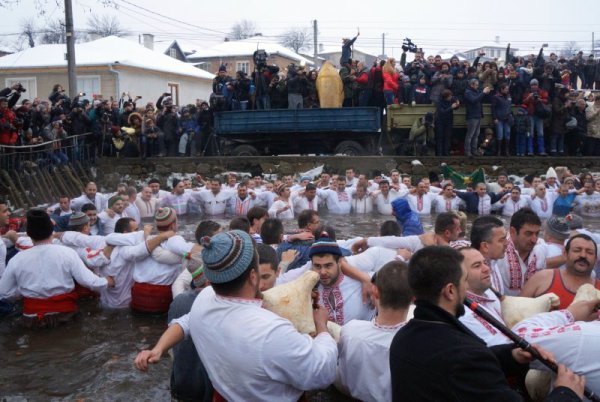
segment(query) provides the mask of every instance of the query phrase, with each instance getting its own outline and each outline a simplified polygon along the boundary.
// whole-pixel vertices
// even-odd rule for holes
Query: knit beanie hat
[[[309,258],[312,258],[313,255],[330,254],[339,256],[343,256],[341,250],[337,243],[332,239],[329,236],[326,232],[323,232],[320,238],[310,247],[309,254]]]
[[[108,208],[112,208],[113,205],[118,201],[123,201],[123,199],[122,197],[118,195],[113,195],[115,196],[110,197],[108,201]]]
[[[202,259],[200,251],[196,253],[185,253],[184,256],[182,266],[189,271],[192,276],[192,282],[194,288],[201,288],[207,282],[207,278],[204,274],[204,268]]]
[[[209,281],[213,283],[226,283],[232,281],[237,278],[248,269],[254,257],[254,245],[252,239],[249,234],[240,230],[233,230],[226,232],[222,232],[212,237],[205,236],[200,239],[200,243],[204,248],[201,255],[204,265],[204,273]]]
[[[221,71],[226,72],[227,70],[225,65],[222,65],[220,66],[218,71],[221,72]]]
[[[546,222],[545,232],[552,237],[558,240],[562,240],[563,241],[569,238],[570,232],[569,224],[566,219],[562,217],[552,216]]]
[[[81,226],[89,222],[89,220],[90,220],[88,216],[82,212],[75,212],[70,216],[68,224],[69,228]]]
[[[534,78],[534,80],[533,78],[530,82],[530,85],[539,85],[539,81],[538,80]]]
[[[53,227],[51,219],[45,211],[40,209],[32,209],[27,212],[26,218],[27,222],[26,234],[34,241],[38,241],[48,239],[52,235],[53,231]]]
[[[157,209],[154,215],[155,222],[157,227],[164,227],[168,226],[173,223],[176,219],[176,213],[174,209],[167,207],[162,207]]]
[[[574,214],[568,214],[565,218],[569,225],[569,229],[571,230],[582,229],[583,227],[583,220],[581,216]]]

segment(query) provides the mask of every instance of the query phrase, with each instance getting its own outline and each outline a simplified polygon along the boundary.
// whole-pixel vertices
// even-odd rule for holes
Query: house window
[[[205,62],[199,66],[202,69],[209,72],[213,72],[212,69],[212,63],[210,62]]]
[[[169,56],[173,58],[177,59],[177,50],[173,47],[169,49]]]
[[[37,97],[37,85],[35,77],[17,77],[13,78],[7,78],[5,81],[5,87],[11,87],[15,84],[20,82],[26,90],[26,94],[27,98],[32,99]]]
[[[245,61],[243,62],[236,62],[236,72],[238,71],[242,71],[247,74],[248,74],[249,70],[249,62]]]
[[[179,105],[179,84],[177,83],[168,83],[169,91],[174,105]]]
[[[82,93],[85,93],[85,95],[79,98],[82,99],[93,100],[97,95],[101,95],[101,80],[100,76],[77,76],[77,90]]]

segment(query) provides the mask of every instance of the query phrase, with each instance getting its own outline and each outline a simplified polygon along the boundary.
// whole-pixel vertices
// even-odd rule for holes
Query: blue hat
[[[252,239],[249,234],[240,230],[231,230],[233,231],[223,232],[211,237],[206,236],[200,239],[200,244],[204,247],[202,251],[202,259],[204,263],[204,274],[209,281],[215,283],[227,283],[237,278],[248,269],[254,257],[254,245]]]
[[[330,238],[328,234],[325,231],[322,236],[310,247],[309,254],[309,258],[312,258],[313,255],[330,254],[335,255],[342,256],[342,252],[340,248],[336,242]]]

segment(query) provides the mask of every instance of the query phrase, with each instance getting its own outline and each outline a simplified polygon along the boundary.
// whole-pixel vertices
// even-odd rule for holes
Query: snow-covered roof
[[[257,49],[264,49],[270,57],[270,55],[277,54],[299,62],[301,64],[313,64],[312,62],[291,50],[267,38],[260,36],[257,36],[246,39],[233,41],[226,41],[205,49],[192,49],[197,51],[190,57],[197,58],[228,57],[235,56],[242,56],[253,55]],[[192,50],[182,46],[185,51]]]
[[[77,66],[102,66],[113,64],[128,66],[206,79],[213,79],[214,75],[198,68],[147,48],[133,41],[112,36],[93,41],[74,45]],[[0,58],[0,69],[38,68],[49,67],[66,67],[67,63],[65,59],[66,45],[42,45]]]
[[[342,47],[341,42],[339,46],[325,46],[322,48],[323,50],[318,52],[319,55],[333,54],[337,53],[341,53],[341,49]],[[363,54],[370,55],[374,57],[376,57],[377,56],[371,53],[371,52],[356,46],[353,46],[353,51],[355,52],[359,52]]]

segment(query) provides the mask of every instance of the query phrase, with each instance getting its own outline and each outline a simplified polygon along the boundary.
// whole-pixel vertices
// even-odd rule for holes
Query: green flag
[[[469,175],[461,173],[455,170],[448,165],[444,164],[441,168],[442,173],[446,179],[450,179],[454,183],[455,188],[460,189],[465,189],[467,186],[474,187],[475,184],[481,182],[485,183],[485,175],[484,171],[481,167],[470,174]]]

